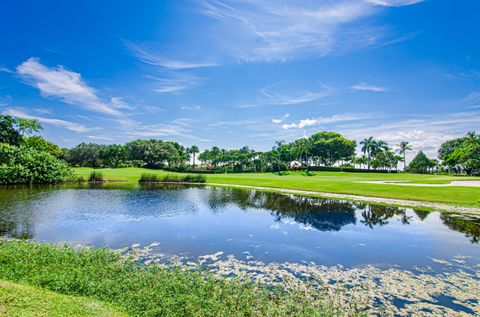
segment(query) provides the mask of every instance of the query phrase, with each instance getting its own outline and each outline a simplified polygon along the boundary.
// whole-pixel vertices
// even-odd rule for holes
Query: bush
[[[22,148],[2,143],[0,143],[0,184],[20,184],[43,183],[52,183],[69,181],[73,179],[73,174],[65,162],[58,159],[49,153],[26,147]]]
[[[204,175],[192,174],[183,175],[169,174],[161,174],[147,173],[143,173],[139,179],[139,183],[184,183],[206,183],[206,178]]]
[[[102,173],[94,170],[94,171],[91,172],[89,177],[88,182],[96,183],[97,182],[104,182],[104,178]]]

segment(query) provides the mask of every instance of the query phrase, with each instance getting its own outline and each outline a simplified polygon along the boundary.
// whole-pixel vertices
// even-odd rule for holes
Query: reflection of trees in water
[[[28,206],[33,192],[25,190],[20,190],[17,188],[3,187],[0,191],[0,236],[24,239],[29,239],[33,238],[34,226],[33,215],[32,215]]]
[[[252,190],[212,187],[193,192],[208,205],[210,211],[214,213],[223,212],[227,206],[232,204],[245,211],[249,209],[262,209],[271,212],[275,217],[275,221],[282,222],[292,220],[300,224],[314,228],[320,231],[339,231],[344,226],[357,223],[355,210],[362,210],[360,222],[371,228],[388,224],[391,218],[398,217],[405,224],[409,224],[411,217],[407,215],[406,209],[396,207],[308,197],[265,192]],[[72,186],[36,186],[12,188],[8,187],[0,188],[0,235],[19,238],[33,238],[35,218],[34,214],[39,195],[63,188],[85,188],[85,186],[76,185]],[[137,210],[136,215],[149,214],[164,214],[164,208],[177,214],[196,212],[190,208],[194,204],[189,202],[191,187],[173,184],[160,186],[141,186],[143,194],[149,193],[149,189],[157,191],[166,190],[163,195],[147,195],[143,198],[152,204],[146,205],[141,202],[138,190],[132,190],[121,199],[131,202],[136,210],[138,201],[144,205],[141,211]],[[480,243],[480,219],[465,218],[457,215],[442,213],[439,217],[449,229],[464,233],[472,243]],[[420,220],[425,220],[430,212],[419,210],[413,210]],[[171,205],[159,205],[168,201]],[[115,186],[111,189],[115,189],[122,186]]]
[[[472,244],[479,243],[480,241],[480,219],[477,219],[461,217],[459,215],[443,213],[440,216],[440,217],[445,225],[451,229],[465,234],[465,236],[469,238]]]
[[[358,208],[363,210],[362,213],[363,220],[359,221],[362,223],[373,229],[374,226],[383,226],[388,224],[389,219],[395,216],[400,216],[400,219],[403,224],[408,225],[411,217],[407,216],[405,208],[393,207],[394,206],[375,205],[363,204]]]
[[[253,190],[230,189],[218,188],[212,188],[209,192],[208,205],[217,212],[229,204],[234,204],[243,210],[247,210],[248,208],[263,209],[270,211],[276,217],[275,221],[283,221],[287,219],[291,219],[300,224],[313,227],[321,231],[339,231],[343,226],[356,223],[354,203],[350,202],[291,195],[264,192]]]
[[[430,211],[421,210],[415,209],[413,209],[414,212],[421,221],[425,220],[430,213]]]

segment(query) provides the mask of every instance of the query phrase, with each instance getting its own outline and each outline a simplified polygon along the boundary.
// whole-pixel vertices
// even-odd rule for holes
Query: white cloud
[[[472,92],[463,99],[463,104],[469,107],[470,108],[480,108],[480,92],[476,91],[475,91],[473,92]]]
[[[104,141],[114,141],[115,139],[111,137],[99,136],[90,135],[86,137],[91,140]]]
[[[337,126],[335,130],[359,141],[365,137],[374,136],[376,138],[386,140],[392,147],[402,141],[410,141],[414,149],[409,155],[412,156],[421,149],[432,157],[436,157],[438,148],[446,140],[463,136],[469,131],[478,130],[478,122],[480,122],[480,112],[471,112],[449,113],[443,113],[432,115],[412,115],[406,118],[393,118],[376,116],[374,121],[365,121],[356,126],[352,124],[341,126]]]
[[[308,91],[304,90],[296,91],[290,89],[286,89],[274,88],[274,86],[271,86],[260,89],[259,93],[255,102],[244,104],[237,107],[239,108],[250,108],[255,107],[279,105],[279,106],[288,105],[293,105],[311,102],[325,97],[333,95],[334,89],[325,85],[321,85],[320,89],[316,91]]]
[[[163,78],[148,76],[146,77],[155,80],[154,87],[153,91],[161,94],[176,93],[180,93],[185,90],[190,89],[197,86],[201,83],[202,79],[198,77],[191,75],[178,75],[171,78]]]
[[[119,109],[133,110],[135,108],[133,107],[124,101],[124,99],[120,97],[112,97],[111,100],[111,104],[114,108]]]
[[[180,107],[181,110],[192,111],[197,111],[201,109],[202,108],[198,105],[188,106],[184,105]]]
[[[354,90],[357,91],[362,91],[381,92],[385,92],[387,89],[385,87],[372,85],[365,83],[359,83],[350,87]]]
[[[37,58],[31,58],[26,61],[17,67],[17,73],[31,85],[37,88],[45,96],[58,98],[67,104],[77,105],[89,110],[117,116],[121,114],[115,107],[103,101],[97,96],[94,88],[88,86],[82,79],[80,74],[66,69],[62,66],[55,68],[50,68],[41,64]]]
[[[288,0],[241,1],[229,0],[203,0],[200,12],[218,21],[221,25],[223,41],[228,52],[237,59],[247,61],[283,61],[307,55],[317,57],[351,51],[393,40],[385,28],[372,25],[367,18],[371,17],[380,11],[381,7],[402,6],[421,2],[417,0],[379,0],[375,1],[359,0],[317,1],[298,0],[294,1]]]
[[[422,2],[426,0],[365,0],[368,2],[376,5],[392,7],[405,6],[421,3]]]
[[[293,123],[289,124],[283,124],[282,127],[284,130],[296,128],[297,129],[302,129],[306,127],[317,126],[324,124],[329,124],[347,121],[352,121],[365,120],[371,118],[371,116],[366,114],[356,114],[347,113],[343,114],[334,115],[329,117],[323,117],[311,118],[303,119]]]
[[[282,119],[272,119],[272,123],[276,124],[280,124],[282,121]]]
[[[14,73],[13,71],[5,67],[0,67],[0,72],[10,73],[10,74]]]
[[[125,40],[125,44],[129,51],[142,62],[148,64],[164,68],[176,70],[198,68],[210,67],[217,66],[217,64],[213,62],[188,62],[170,59],[163,57],[158,54],[151,53],[146,50],[139,45],[126,41]]]
[[[47,118],[36,116],[30,115],[22,111],[17,109],[9,108],[4,111],[5,114],[8,115],[22,118],[32,120],[37,120],[38,122],[52,125],[61,127],[71,131],[77,132],[79,133],[86,132],[99,129],[97,128],[88,128],[80,124],[73,122],[59,119],[51,118]]]

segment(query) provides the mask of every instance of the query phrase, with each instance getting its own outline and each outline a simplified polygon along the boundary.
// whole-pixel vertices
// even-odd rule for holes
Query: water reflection
[[[409,225],[413,216],[413,212],[408,213],[406,208],[308,197],[264,192],[253,190],[218,188],[194,188],[181,185],[158,186],[146,185],[123,191],[110,191],[112,187],[101,184],[94,184],[95,190],[85,189],[85,185],[55,186],[3,187],[0,191],[0,235],[25,239],[34,238],[36,221],[43,211],[52,217],[57,217],[55,213],[82,212],[84,217],[89,211],[90,207],[96,205],[94,218],[100,213],[105,216],[124,215],[138,219],[145,217],[169,217],[196,214],[200,205],[205,204],[212,215],[224,213],[229,206],[233,206],[247,213],[252,210],[262,210],[271,214],[275,222],[280,223],[291,222],[323,232],[336,232],[348,225],[362,224],[371,229],[383,227],[389,224],[393,219],[398,220],[404,225]],[[472,244],[478,244],[480,240],[480,220],[455,214],[441,213],[440,218],[444,225],[450,229],[464,234]],[[428,218],[430,212],[421,210],[412,210],[422,223]],[[119,189],[123,184],[118,184],[113,189]],[[103,208],[98,208],[99,203]]]

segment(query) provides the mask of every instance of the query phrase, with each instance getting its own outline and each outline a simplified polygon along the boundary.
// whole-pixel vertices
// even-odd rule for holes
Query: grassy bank
[[[178,269],[160,269],[156,267],[147,268],[127,261],[122,261],[118,255],[108,249],[89,249],[75,250],[69,247],[18,241],[0,241],[0,280],[27,284],[64,295],[83,296],[110,304],[133,316],[285,316],[295,315],[307,316],[332,316],[338,313],[330,302],[323,300],[319,292],[309,289],[286,292],[280,289],[268,289],[262,286],[231,279],[214,278],[207,273],[198,271],[182,271]]]
[[[35,287],[3,281],[0,281],[0,315],[7,317],[25,317],[29,316],[44,317],[76,316],[80,317],[87,316],[99,316],[120,317],[126,315],[117,311],[102,303],[87,298],[57,294],[53,292],[40,289]]]
[[[454,180],[480,180],[480,178],[456,176],[409,174],[359,173],[333,172],[314,172],[312,177],[298,172],[291,172],[286,175],[279,175],[272,173],[219,174],[207,175],[207,183],[216,183],[281,188],[356,195],[441,203],[458,206],[465,206],[480,207],[480,187],[423,187],[401,186],[389,184],[375,184],[361,183],[367,181],[406,181],[414,183],[433,184],[449,183]],[[120,169],[101,169],[106,180],[120,180],[137,183],[142,173],[164,174],[164,171],[155,171],[139,168],[124,168]],[[74,171],[79,175],[87,178],[92,169],[86,168],[78,168]]]

